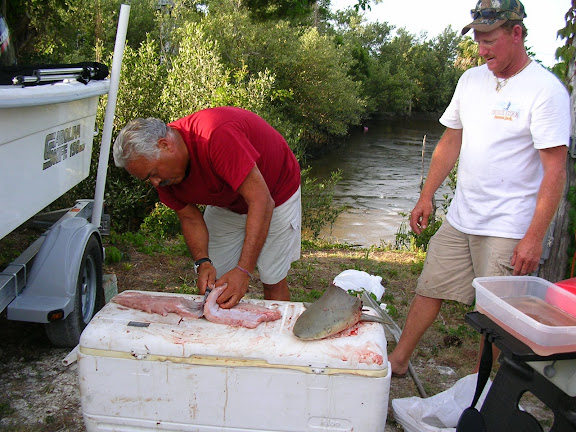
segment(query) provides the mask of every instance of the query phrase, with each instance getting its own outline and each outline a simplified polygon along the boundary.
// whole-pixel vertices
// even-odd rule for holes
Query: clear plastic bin
[[[499,277],[483,277],[474,279],[473,285],[476,289],[476,305],[478,310],[488,316],[520,340],[528,345],[535,353],[543,356],[559,353],[576,351],[576,295],[556,285],[541,278],[530,276],[503,276]]]

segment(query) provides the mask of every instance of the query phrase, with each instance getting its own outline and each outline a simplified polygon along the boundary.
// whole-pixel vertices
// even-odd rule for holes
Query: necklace
[[[519,70],[508,78],[501,80],[495,75],[494,76],[494,77],[496,81],[496,89],[495,87],[496,92],[500,92],[506,85],[510,79],[514,77],[520,73],[530,64],[532,60],[530,58],[529,61]]]

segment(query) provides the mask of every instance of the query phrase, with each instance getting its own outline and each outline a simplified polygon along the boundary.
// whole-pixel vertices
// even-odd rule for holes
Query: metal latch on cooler
[[[328,366],[327,365],[319,366],[309,365],[310,367],[310,371],[315,374],[324,374]]]
[[[130,350],[132,351],[130,352],[131,356],[138,360],[142,360],[147,358],[149,353],[147,352],[138,352],[134,350]],[[127,326],[140,327],[147,327],[151,324],[147,322],[131,321],[129,322],[128,322]]]
[[[148,357],[148,353],[141,353],[134,351],[136,350],[131,350],[130,354],[136,359],[139,360],[143,360],[147,358]]]

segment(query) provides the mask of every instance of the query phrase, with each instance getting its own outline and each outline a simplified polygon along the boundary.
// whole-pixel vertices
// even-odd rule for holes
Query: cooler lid
[[[291,333],[296,320],[305,309],[302,303],[294,302],[246,299],[242,301],[280,310],[282,315],[281,320],[260,323],[257,328],[251,329],[213,323],[205,319],[186,319],[174,314],[163,316],[135,310],[110,302],[93,318],[82,334],[79,349],[82,354],[143,360],[180,362],[216,366],[282,368],[297,369],[308,373],[349,374],[375,376],[387,376],[386,338],[383,326],[379,323],[361,322],[332,337],[317,341],[302,341]],[[202,301],[203,296],[168,293],[145,293],[157,295],[183,296],[198,302]]]

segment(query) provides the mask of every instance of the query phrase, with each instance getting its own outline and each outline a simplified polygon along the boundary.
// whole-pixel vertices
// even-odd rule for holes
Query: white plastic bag
[[[461,414],[472,402],[476,388],[477,374],[471,374],[460,379],[452,387],[445,391],[428,398],[410,397],[392,400],[392,407],[396,421],[404,428],[405,432],[454,432]],[[491,385],[491,381],[489,379],[475,408],[481,407]]]
[[[333,279],[333,284],[347,291],[351,290],[358,291],[364,290],[375,295],[377,300],[380,301],[385,289],[381,284],[382,278],[379,276],[371,275],[366,272],[350,269],[342,272]]]

